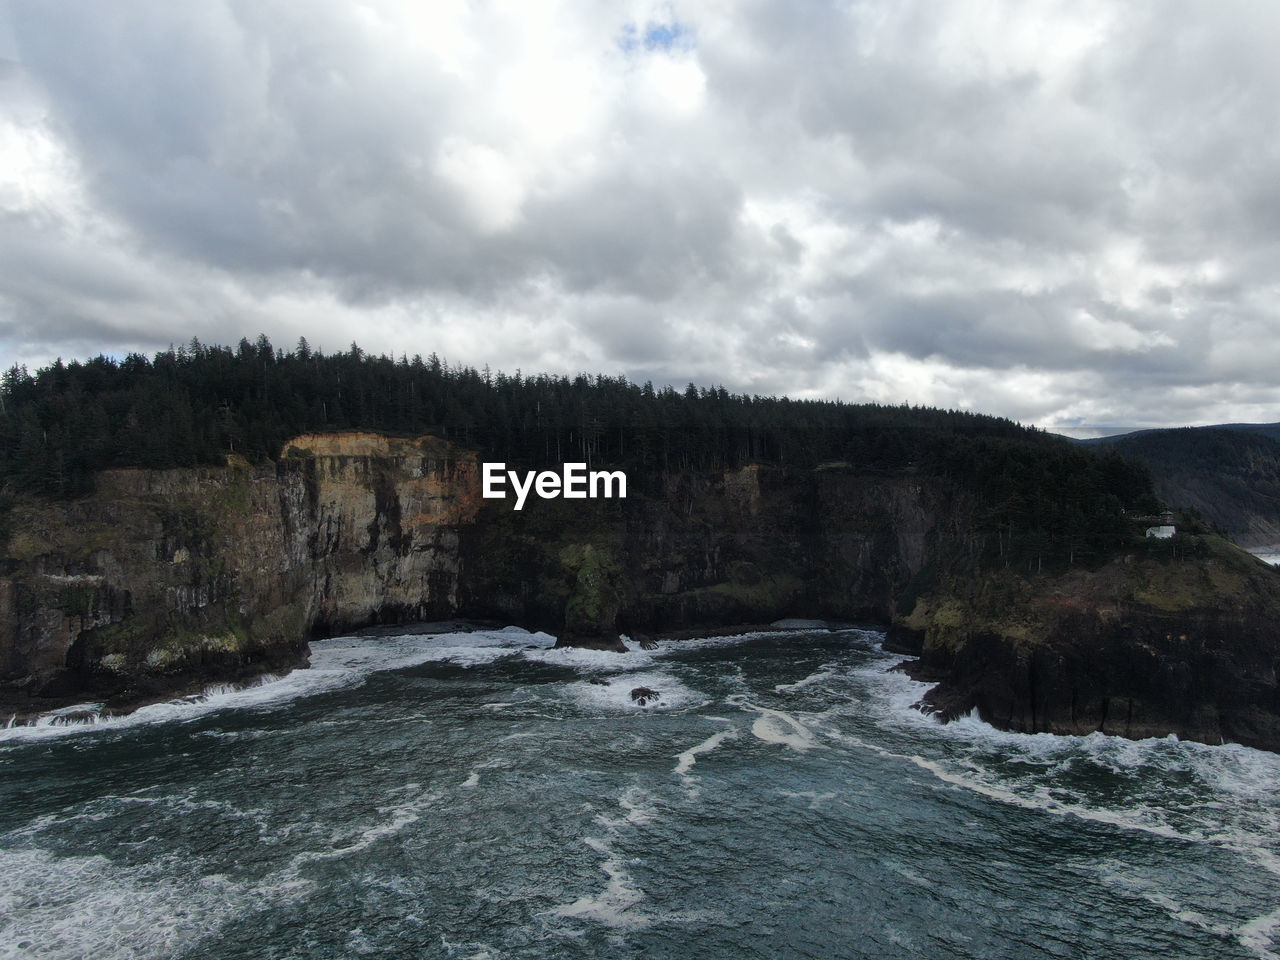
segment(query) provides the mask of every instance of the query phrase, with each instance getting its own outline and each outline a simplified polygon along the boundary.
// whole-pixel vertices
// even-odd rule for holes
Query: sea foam
[[[281,703],[363,683],[373,673],[407,668],[430,662],[449,662],[465,667],[483,665],[504,657],[521,655],[531,646],[538,651],[549,650],[556,638],[509,627],[499,630],[423,636],[409,635],[385,638],[335,638],[311,643],[310,667],[296,669],[281,677],[267,675],[245,686],[222,684],[208,686],[200,695],[143,706],[126,715],[102,715],[100,704],[85,704],[50,712],[29,725],[10,725],[0,730],[0,741],[25,741],[90,732],[125,730],[145,724],[191,720],[218,710],[272,707]],[[87,710],[89,717],[75,716]]]
[[[670,673],[656,670],[610,674],[606,678],[595,677],[566,684],[563,693],[575,706],[588,712],[599,714],[645,712],[686,709],[708,703],[708,697],[691,689]],[[632,693],[643,688],[656,693],[656,696],[645,696],[643,705]]]
[[[871,709],[879,726],[908,735],[899,750],[834,730],[826,731],[841,742],[912,764],[943,783],[1025,809],[1231,852],[1280,879],[1280,800],[1274,788],[1280,781],[1280,756],[1235,744],[1209,745],[1168,737],[1134,740],[1096,732],[1082,736],[1021,733],[996,729],[973,713],[946,724],[914,707],[930,687],[891,669],[904,658],[888,657],[854,671],[869,684]],[[1275,934],[1280,917],[1260,916],[1238,935],[1255,951]],[[1105,794],[1096,784],[1110,784]]]

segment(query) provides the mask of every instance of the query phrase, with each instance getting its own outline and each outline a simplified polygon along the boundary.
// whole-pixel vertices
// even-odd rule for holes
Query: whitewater
[[[882,634],[865,629],[796,629],[677,643],[622,654],[553,649],[554,637],[513,628],[446,635],[332,639],[314,644],[310,669],[94,722],[71,710],[35,726],[0,728],[0,958],[447,958],[564,957],[1277,958],[1280,950],[1280,756],[1232,745],[1004,733],[972,717],[945,725],[914,708],[927,687],[893,669],[903,658],[881,651]],[[656,690],[641,706],[632,690]]]

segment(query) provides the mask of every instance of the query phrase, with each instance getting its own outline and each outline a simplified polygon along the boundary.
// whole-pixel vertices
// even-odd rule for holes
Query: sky
[[[964,408],[1086,437],[1121,428],[1280,419],[1280,57],[1280,4],[1265,2],[861,2],[438,0],[427,2],[81,0],[0,0],[0,365],[161,350],[192,339],[227,345],[264,332],[274,344],[414,355],[505,371],[622,374],[640,383],[722,385],[734,392]]]

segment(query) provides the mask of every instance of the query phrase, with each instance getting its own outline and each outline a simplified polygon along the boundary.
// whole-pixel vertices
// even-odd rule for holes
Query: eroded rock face
[[[976,709],[984,720],[1007,730],[1085,735],[1095,731],[1135,738],[1168,735],[1214,744],[1227,741],[1280,751],[1280,574],[1227,542],[1205,536],[1202,557],[1174,561],[1129,556],[1097,569],[1037,580],[1000,574],[969,584],[947,583],[920,599],[910,616],[898,619],[889,638],[901,650],[922,655],[914,669],[921,679],[942,680],[925,700],[948,719]]]
[[[213,679],[235,679],[304,662],[306,639],[376,624],[465,616],[488,617],[553,630],[567,643],[621,650],[618,633],[772,620],[791,615],[888,618],[894,594],[925,560],[940,515],[955,513],[952,503],[918,485],[836,471],[793,472],[755,467],[721,474],[677,474],[648,478],[661,485],[623,500],[531,501],[517,514],[508,502],[482,500],[477,455],[435,438],[395,439],[368,432],[301,436],[287,442],[278,463],[160,471],[116,470],[100,475],[94,495],[72,503],[19,502],[0,572],[0,679],[12,701],[35,695],[113,697],[128,703]]]
[[[643,490],[626,501],[531,501],[522,512],[490,511],[463,537],[463,607],[473,614],[572,633],[574,642],[626,633],[634,638],[656,632],[725,624],[768,623],[790,615],[888,621],[895,598],[947,536],[959,539],[973,526],[969,504],[934,487],[899,478],[866,477],[849,470],[788,471],[754,466],[721,474],[667,474],[657,489]]]
[[[133,705],[217,680],[239,680],[306,662],[306,639],[375,624],[464,617],[500,620],[553,631],[566,643],[620,650],[619,632],[641,641],[655,633],[804,617],[888,621],[900,607],[890,643],[923,656],[916,671],[942,682],[930,699],[950,716],[977,708],[988,721],[1017,730],[1182,736],[1280,749],[1280,574],[1222,541],[1205,540],[1200,555],[1170,563],[1125,557],[1099,570],[1039,578],[963,573],[963,559],[975,554],[975,512],[963,496],[912,477],[866,477],[846,465],[809,472],[765,468],[633,477],[629,500],[530,500],[523,511],[481,497],[477,455],[434,438],[408,440],[352,432],[290,440],[278,463],[162,471],[122,470],[101,474],[94,495],[72,502],[20,501],[9,520],[13,533],[0,558],[0,715],[31,712],[84,698]],[[938,579],[946,557],[962,575]]]
[[[281,525],[295,535],[291,564],[306,568],[310,577],[312,614],[308,625],[326,634],[379,622],[400,622],[450,616],[459,611],[459,530],[475,521],[481,503],[479,470],[475,455],[430,436],[409,442],[367,434],[302,436],[285,445],[286,457],[277,469],[282,499]]]
[[[0,580],[0,676],[14,696],[91,694],[133,701],[213,679],[236,679],[304,663],[310,632],[400,618],[422,618],[456,611],[459,590],[458,527],[475,519],[479,492],[475,456],[431,438],[407,442],[366,434],[295,438],[278,464],[159,471],[123,470],[104,472],[92,497],[69,503],[21,502],[14,512]]]

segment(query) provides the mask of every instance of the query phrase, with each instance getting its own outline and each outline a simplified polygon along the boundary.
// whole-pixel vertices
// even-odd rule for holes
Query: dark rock
[[[884,651],[918,657],[922,655],[925,633],[921,631],[911,629],[899,623],[894,623],[887,632],[882,647]]]
[[[629,652],[617,634],[582,635],[566,632],[557,638],[555,649],[571,648],[590,649],[623,653]]]
[[[659,692],[647,687],[641,687],[633,688],[630,693],[631,700],[641,706],[645,706],[650,701],[657,701],[660,695]]]
[[[915,679],[940,682],[925,696],[925,706],[947,721],[976,710],[981,718],[997,727],[1022,732],[1085,735],[1096,731],[1135,739],[1168,735],[1213,744],[1229,741],[1280,752],[1280,640],[1275,625],[1280,619],[1280,576],[1222,540],[1205,540],[1211,563],[1165,562],[1133,558],[1056,578],[1024,578],[1002,573],[985,578],[978,589],[960,580],[925,596],[912,615],[913,631],[923,638],[921,659],[903,665]]]

